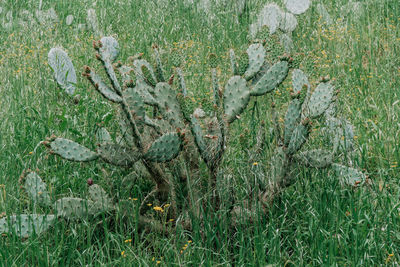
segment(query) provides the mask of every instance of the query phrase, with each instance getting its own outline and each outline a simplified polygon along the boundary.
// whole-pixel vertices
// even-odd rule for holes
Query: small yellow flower
[[[132,242],[132,239],[128,239],[123,242],[128,243]]]
[[[166,204],[165,203],[164,208],[168,208],[170,205],[171,204]]]
[[[175,220],[173,219],[169,219],[169,222],[173,222]]]
[[[122,257],[126,257],[125,252],[126,251],[122,251],[121,254]]]
[[[32,155],[33,153],[33,151],[29,152],[29,155]]]
[[[159,207],[160,206],[156,206],[152,208],[156,211],[163,212],[164,212],[163,208]]]
[[[149,207],[153,205],[150,203],[148,203],[147,206],[149,206]]]
[[[161,261],[159,260],[157,261],[156,262],[157,265],[161,263]]]
[[[253,162],[253,166],[257,166],[258,164],[258,162]]]
[[[188,243],[192,243],[192,240],[188,240]]]
[[[391,259],[394,255],[394,253],[390,253],[392,254],[389,254],[385,262],[387,265],[391,260]]]

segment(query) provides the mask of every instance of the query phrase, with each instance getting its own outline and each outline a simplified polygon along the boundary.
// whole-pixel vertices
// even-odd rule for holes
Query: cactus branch
[[[271,105],[272,121],[274,129],[274,133],[276,141],[276,145],[277,143],[279,145],[282,141],[279,123],[277,114],[275,109],[275,105],[274,101]]]

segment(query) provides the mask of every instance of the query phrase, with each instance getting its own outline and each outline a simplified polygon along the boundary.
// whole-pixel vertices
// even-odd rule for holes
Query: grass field
[[[368,174],[370,183],[357,187],[344,186],[330,170],[302,169],[297,182],[283,192],[267,213],[250,224],[239,225],[232,230],[224,217],[216,220],[204,213],[205,224],[195,225],[190,232],[178,228],[173,235],[137,231],[135,217],[116,212],[111,218],[94,218],[77,223],[60,220],[46,233],[23,240],[11,235],[0,236],[0,266],[9,266],[270,266],[398,266],[400,262],[400,145],[400,5],[398,0],[364,0],[362,14],[342,13],[346,0],[314,1],[308,12],[298,16],[299,24],[293,35],[295,50],[305,54],[310,59],[309,78],[314,85],[321,76],[331,75],[340,91],[338,100],[339,114],[354,124],[356,144],[355,166]],[[116,199],[132,199],[132,204],[149,190],[149,184],[139,179],[132,185],[123,183],[124,171],[98,162],[88,164],[68,162],[47,153],[40,141],[53,134],[66,137],[93,148],[95,144],[95,133],[100,122],[111,129],[115,128],[115,107],[100,97],[83,77],[78,77],[76,94],[80,95],[80,102],[75,105],[72,98],[58,88],[47,62],[48,51],[53,47],[61,47],[67,51],[79,74],[85,65],[98,67],[91,41],[100,39],[89,30],[78,30],[77,25],[86,21],[87,9],[95,8],[101,31],[116,38],[121,48],[120,60],[124,62],[130,56],[141,52],[150,56],[152,44],[157,43],[163,52],[177,47],[185,52],[185,70],[188,87],[196,95],[204,95],[210,86],[207,63],[209,52],[220,56],[219,68],[222,81],[230,77],[228,49],[243,50],[248,46],[248,27],[266,1],[249,0],[248,12],[239,19],[231,9],[212,11],[216,16],[212,19],[202,11],[187,7],[180,1],[122,0],[114,1],[98,0],[95,5],[90,1],[63,0],[43,1],[43,11],[53,7],[59,16],[60,22],[47,25],[19,23],[21,10],[36,11],[40,1],[2,0],[0,22],[9,22],[6,13],[12,10],[13,22],[10,28],[0,27],[0,217],[25,212],[52,212],[32,206],[17,180],[25,169],[36,170],[49,186],[51,196],[55,199],[61,196],[85,196],[87,192],[87,179],[92,178]],[[261,169],[268,168],[270,162],[261,160],[256,167],[249,159],[238,140],[233,139],[224,159],[224,174],[221,178],[221,194],[227,198],[233,189],[237,199],[242,198],[263,175]],[[252,103],[240,121],[235,122],[233,135],[242,133],[254,143],[253,126],[263,120],[270,121],[270,95],[258,101],[259,115],[253,116],[251,112]],[[284,116],[291,83],[285,83],[274,94],[280,116]],[[333,24],[327,25],[315,9],[318,2],[323,2],[331,16]],[[66,26],[65,19],[70,13],[75,16],[71,26]],[[162,221],[167,219],[155,210],[154,217]],[[266,154],[270,154],[274,147],[272,143],[266,146]],[[322,142],[317,137],[313,142]]]

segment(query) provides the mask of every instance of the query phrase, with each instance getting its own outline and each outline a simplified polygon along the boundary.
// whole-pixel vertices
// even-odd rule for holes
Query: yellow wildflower
[[[156,206],[152,208],[156,211],[164,212],[163,208],[159,207],[160,206]]]

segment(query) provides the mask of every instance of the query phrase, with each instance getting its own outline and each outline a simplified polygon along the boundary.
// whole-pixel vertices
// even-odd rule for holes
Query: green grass
[[[359,19],[348,17],[341,19],[340,8],[347,0],[324,1],[334,22],[330,27],[321,23],[314,6],[305,14],[299,16],[299,25],[293,37],[296,48],[310,57],[315,62],[310,79],[314,85],[320,76],[329,75],[336,79],[336,87],[340,89],[339,100],[340,113],[355,126],[357,138],[357,155],[355,165],[368,173],[371,184],[357,188],[344,187],[330,171],[303,169],[296,183],[282,193],[265,216],[261,216],[251,224],[239,225],[235,230],[228,226],[229,214],[223,209],[218,220],[205,211],[205,225],[194,224],[192,233],[178,228],[175,234],[167,236],[156,233],[138,232],[133,217],[122,214],[75,223],[59,220],[51,230],[41,235],[24,240],[9,235],[0,237],[0,266],[154,266],[159,261],[162,266],[183,265],[229,266],[264,266],[268,264],[283,266],[397,266],[400,262],[399,164],[400,112],[400,7],[397,0],[363,0],[366,9]],[[13,9],[15,23],[9,31],[0,27],[0,190],[0,213],[10,214],[34,211],[17,180],[25,169],[36,169],[49,186],[53,197],[70,195],[83,196],[87,193],[86,179],[91,177],[117,198],[139,197],[149,189],[149,184],[139,180],[131,188],[122,182],[124,172],[101,163],[82,164],[67,162],[48,154],[42,146],[36,147],[38,143],[53,134],[69,138],[93,148],[97,124],[102,122],[110,128],[114,128],[115,108],[98,96],[85,79],[79,77],[76,93],[82,95],[79,104],[74,105],[72,99],[57,88],[47,64],[47,53],[51,47],[61,46],[68,52],[78,73],[87,65],[98,67],[91,44],[96,38],[88,31],[75,31],[76,24],[85,22],[87,9],[91,7],[91,1],[44,1],[43,9],[54,7],[61,20],[58,24],[47,27],[32,26],[27,28],[19,27],[17,17],[21,10],[37,10],[38,1],[15,1],[7,0],[0,3],[3,8],[1,19],[8,10]],[[162,51],[181,46],[186,56],[185,70],[188,87],[196,93],[205,93],[210,86],[206,61],[209,52],[221,56],[220,68],[224,82],[229,77],[228,49],[233,48],[237,51],[246,48],[248,24],[254,19],[243,18],[240,22],[229,12],[217,14],[212,25],[205,15],[174,1],[165,1],[164,8],[150,0],[110,1],[100,0],[95,7],[102,31],[116,36],[121,48],[120,60],[124,61],[131,55],[142,52],[150,56],[152,43],[158,43]],[[234,198],[239,199],[254,188],[255,180],[262,179],[264,174],[259,170],[269,165],[268,156],[256,166],[252,166],[237,140],[233,140],[225,158],[221,194],[227,198],[234,189]],[[251,103],[241,122],[236,122],[234,133],[244,133],[252,137],[252,125],[262,120],[270,121],[269,105],[272,97],[268,96],[258,101],[259,115],[252,118]],[[284,104],[289,96],[287,83],[278,90],[273,100]],[[258,11],[264,1],[253,0],[249,3],[250,15]],[[72,27],[65,26],[65,18],[69,13],[76,16]],[[267,147],[266,156],[274,149],[271,144]],[[279,105],[280,117],[287,108]]]

